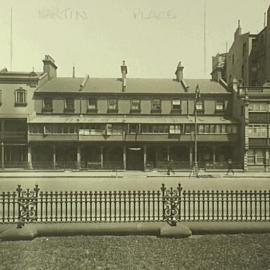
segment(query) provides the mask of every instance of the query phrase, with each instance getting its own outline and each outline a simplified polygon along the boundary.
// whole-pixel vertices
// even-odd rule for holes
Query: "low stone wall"
[[[8,225],[0,225],[0,239],[3,241],[32,240],[36,237],[63,236],[78,235],[154,235],[161,237],[184,238],[192,235],[211,234],[222,234],[251,233],[270,233],[270,222],[187,222],[179,223],[175,226],[171,226],[166,223],[158,222],[154,223],[78,223],[74,224],[70,223],[66,224],[61,223],[49,224],[29,224],[17,229],[16,224]]]

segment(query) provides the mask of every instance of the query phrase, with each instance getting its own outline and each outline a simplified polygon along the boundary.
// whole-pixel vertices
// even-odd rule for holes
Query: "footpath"
[[[192,175],[192,173],[187,171],[179,171],[173,172],[168,176],[166,171],[145,171],[147,172],[139,171],[89,171],[67,170],[41,171],[12,170],[4,170],[0,172],[0,178],[25,178],[29,177],[31,178],[36,177],[34,178],[44,177],[48,178],[52,177],[73,178],[127,178],[140,177],[153,178],[157,177],[168,178],[180,177],[187,178],[197,178],[196,176]],[[237,171],[233,174],[226,174],[226,171],[206,171],[200,170],[198,178],[235,178],[269,178],[270,181],[270,172],[247,172]]]

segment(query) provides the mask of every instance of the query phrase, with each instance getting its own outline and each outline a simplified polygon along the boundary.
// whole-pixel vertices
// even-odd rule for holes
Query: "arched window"
[[[26,96],[26,90],[22,88],[18,88],[20,89],[15,90],[15,106],[25,106],[27,105]]]

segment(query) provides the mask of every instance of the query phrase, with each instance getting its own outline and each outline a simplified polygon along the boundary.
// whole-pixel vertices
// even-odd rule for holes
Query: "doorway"
[[[143,153],[143,148],[141,147],[127,147],[127,167],[126,165],[127,170],[144,170]]]

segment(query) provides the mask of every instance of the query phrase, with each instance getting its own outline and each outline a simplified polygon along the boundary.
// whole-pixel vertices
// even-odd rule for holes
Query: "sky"
[[[178,62],[182,61],[185,78],[210,78],[212,56],[226,51],[226,43],[231,46],[238,19],[241,21],[242,32],[257,33],[262,30],[264,22],[264,15],[270,4],[269,0],[133,0],[8,0],[0,0],[0,42],[1,46],[0,55],[0,68],[7,67],[10,71],[10,11],[13,10],[13,45],[12,70],[19,71],[42,71],[42,60],[47,53],[54,58],[58,68],[58,76],[71,77],[73,64],[76,70],[76,76],[82,77],[88,74],[92,77],[120,77],[120,66],[125,59],[128,69],[128,76],[135,78],[173,78]],[[204,67],[204,4],[206,8],[205,21],[206,53],[206,71]]]

